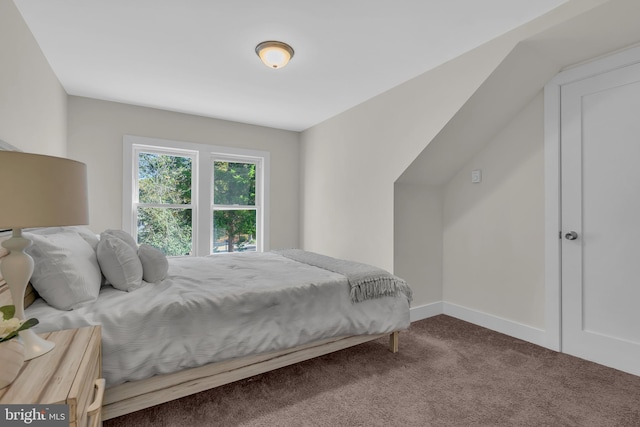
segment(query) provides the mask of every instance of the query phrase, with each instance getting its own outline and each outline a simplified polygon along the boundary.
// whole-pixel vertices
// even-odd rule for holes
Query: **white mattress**
[[[351,303],[349,286],[345,277],[333,272],[294,261],[274,253],[243,253],[203,257],[185,257],[169,258],[169,277],[160,283],[147,285],[128,293],[106,286],[102,288],[98,301],[72,311],[59,311],[39,299],[26,310],[26,315],[40,320],[36,333],[94,325],[102,325],[103,374],[109,386],[237,357],[283,349],[326,338],[351,335],[383,333],[407,328],[409,324],[409,303],[405,296],[379,298],[356,303]]]

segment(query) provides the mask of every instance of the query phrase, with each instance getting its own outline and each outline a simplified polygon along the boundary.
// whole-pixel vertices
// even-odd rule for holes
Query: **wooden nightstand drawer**
[[[41,334],[45,338],[56,343],[55,348],[50,352],[25,363],[18,377],[10,386],[0,391],[0,404],[69,404],[69,424],[74,427],[87,426],[90,421],[94,425],[101,425],[99,409],[97,412],[97,420],[89,419],[87,409],[94,401],[94,395],[103,393],[94,393],[96,382],[101,376],[101,336],[100,327],[96,326]]]

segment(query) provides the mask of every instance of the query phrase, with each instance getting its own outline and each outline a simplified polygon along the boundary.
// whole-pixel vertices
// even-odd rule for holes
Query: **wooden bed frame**
[[[105,392],[101,419],[106,420],[226,384],[313,358],[384,337],[387,333],[373,335],[361,335],[327,339],[279,351],[245,357],[214,363],[169,374],[160,375],[107,388]],[[0,279],[0,306],[12,304],[10,293],[5,281]],[[389,333],[389,350],[394,353],[398,353],[399,331]],[[29,306],[38,296],[29,284],[25,293],[25,307]]]
[[[158,375],[147,379],[126,383],[106,389],[102,413],[103,420],[112,418],[226,384],[346,348],[383,337],[388,334],[379,334],[328,339],[280,351],[250,356],[224,361],[165,375]],[[394,352],[398,352],[398,331],[390,334],[390,349]]]

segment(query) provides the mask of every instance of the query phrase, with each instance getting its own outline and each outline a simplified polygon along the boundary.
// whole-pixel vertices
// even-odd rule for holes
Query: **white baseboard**
[[[548,338],[546,332],[540,329],[496,316],[485,313],[447,302],[442,302],[443,314],[451,316],[492,330],[535,344],[545,347],[548,345]]]
[[[443,314],[443,304],[442,300],[437,302],[410,308],[410,321],[412,322],[425,319],[431,317],[441,314]]]
[[[445,314],[510,336],[548,348],[549,343],[547,333],[543,330],[517,322],[471,309],[451,303],[441,301],[410,308],[410,322],[421,320],[441,314]]]

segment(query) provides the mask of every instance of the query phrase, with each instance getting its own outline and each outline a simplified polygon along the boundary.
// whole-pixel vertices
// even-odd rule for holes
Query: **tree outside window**
[[[122,206],[122,228],[132,234],[138,243],[151,245],[171,256],[194,255],[200,256],[215,253],[268,250],[268,233],[264,226],[268,220],[269,152],[129,135],[125,135],[123,142],[124,177],[122,182],[125,201]]]
[[[124,196],[122,228],[135,236],[138,243],[154,246],[170,256],[199,255],[245,251],[262,251],[268,248],[268,234],[264,227],[268,214],[269,152],[126,135],[124,139],[124,165],[123,192]]]
[[[256,245],[255,237],[256,233],[256,164],[244,162],[214,161],[213,175],[214,197],[213,212],[214,238],[213,252],[255,251]]]
[[[138,192],[139,202],[137,208],[137,233],[138,243],[151,245],[161,250],[168,255],[187,255],[192,253],[192,207],[191,203],[192,181],[192,159],[188,157],[153,153],[140,152],[138,156]]]

